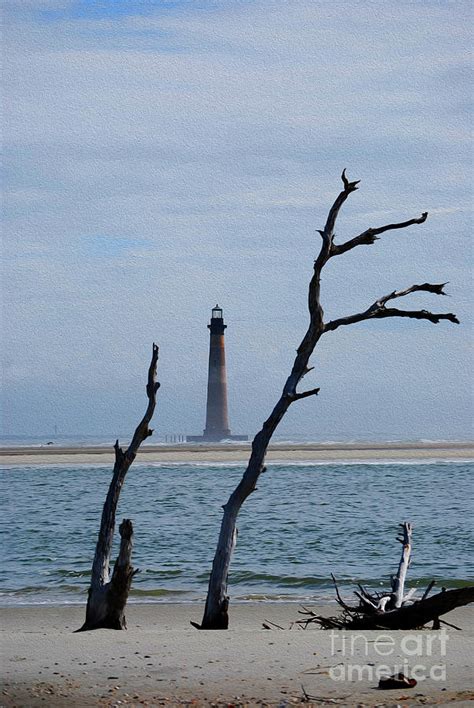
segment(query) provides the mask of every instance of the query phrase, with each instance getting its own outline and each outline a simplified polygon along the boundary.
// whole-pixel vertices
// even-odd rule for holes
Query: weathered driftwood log
[[[408,630],[422,627],[430,622],[437,624],[438,618],[458,607],[474,602],[474,586],[467,586],[438,593],[424,600],[414,601],[412,605],[407,604],[395,609],[384,612],[377,610],[374,615],[366,615],[360,618],[355,617],[348,628],[361,629],[381,628]]]
[[[402,222],[369,229],[342,244],[334,244],[336,221],[340,210],[347,198],[358,189],[358,181],[348,181],[344,170],[342,174],[343,189],[337,197],[329,212],[324,229],[320,231],[322,243],[319,254],[314,264],[308,295],[309,323],[307,331],[298,348],[291,372],[287,379],[280,397],[268,418],[253,440],[250,458],[242,479],[223,507],[224,511],[216,551],[213,561],[204,613],[201,625],[191,622],[198,629],[227,629],[229,621],[228,612],[229,600],[227,592],[228,574],[236,537],[236,523],[241,506],[249,495],[255,491],[258,479],[265,469],[264,465],[267,449],[273,434],[291,404],[298,400],[319,394],[319,387],[297,393],[297,386],[313,367],[309,367],[309,360],[321,336],[342,326],[367,320],[391,317],[401,317],[421,319],[436,323],[442,320],[458,323],[456,316],[451,313],[436,314],[425,310],[404,310],[386,307],[387,302],[419,291],[444,295],[443,284],[425,283],[389,293],[376,301],[365,311],[324,323],[323,310],[320,298],[320,286],[321,272],[328,261],[360,245],[371,245],[378,239],[378,235],[390,230],[401,229],[427,221],[427,211],[419,217]]]
[[[126,475],[135,458],[141,443],[154,432],[148,427],[156,406],[156,394],[160,385],[156,380],[156,374],[159,350],[157,345],[153,344],[152,358],[149,368],[146,390],[148,399],[148,404],[145,414],[136,429],[132,441],[124,453],[117,440],[114,447],[115,453],[115,462],[112,478],[104,505],[92,568],[85,623],[77,632],[102,628],[121,630],[126,629],[125,608],[129,593],[133,576],[137,571],[131,567],[131,557],[133,542],[133,527],[130,519],[124,519],[119,528],[121,539],[119,554],[115,563],[111,579],[109,573],[117,504]]]
[[[403,537],[398,540],[403,544],[402,554],[397,574],[392,580],[392,592],[371,592],[359,585],[359,591],[353,592],[359,600],[358,606],[352,606],[343,600],[333,575],[337,601],[343,610],[341,616],[323,617],[306,608],[299,612],[305,617],[297,622],[304,628],[313,622],[325,629],[352,629],[357,630],[385,629],[404,630],[420,628],[433,621],[433,628],[439,628],[439,617],[458,607],[474,602],[474,585],[441,592],[428,598],[428,595],[436,581],[431,581],[420,600],[413,599],[416,589],[414,588],[405,593],[405,584],[412,546],[412,525],[406,522],[402,525]]]
[[[325,617],[318,615],[308,608],[303,608],[300,614],[304,615],[304,619],[298,620],[297,624],[305,628],[312,623],[316,623],[324,629],[368,630],[381,629],[403,630],[418,629],[432,622],[435,629],[439,628],[440,621],[439,617],[457,608],[474,602],[474,586],[468,586],[438,593],[429,598],[416,601],[411,604],[385,612],[381,609],[377,609],[372,613],[367,613],[363,607],[351,607],[347,606],[343,613],[336,617]]]

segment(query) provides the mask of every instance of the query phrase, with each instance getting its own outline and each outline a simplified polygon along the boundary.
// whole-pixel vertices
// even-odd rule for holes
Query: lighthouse
[[[247,440],[247,436],[231,435],[228,416],[227,383],[225,349],[224,334],[227,326],[224,322],[222,309],[217,303],[211,312],[211,318],[208,327],[210,335],[206,414],[205,428],[202,436],[187,436],[187,442],[218,442],[225,439],[236,440]]]
[[[208,375],[206,417],[206,424],[203,439],[219,441],[230,436],[230,430],[228,416],[227,385],[224,334],[226,327],[224,323],[222,308],[217,305],[212,309],[210,323],[207,327],[210,331],[210,341]]]

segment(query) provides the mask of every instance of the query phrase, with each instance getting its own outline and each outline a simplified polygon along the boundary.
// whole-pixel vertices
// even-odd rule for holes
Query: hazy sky
[[[383,294],[414,283],[449,281],[450,299],[415,295],[399,306],[456,311],[463,324],[386,320],[346,327],[324,337],[313,358],[315,368],[304,384],[322,387],[319,397],[295,403],[278,431],[289,438],[299,433],[313,439],[470,438],[472,411],[469,370],[472,209],[468,47],[471,2],[457,1],[356,2],[313,0],[152,1],[114,0],[5,0],[5,196],[3,294],[4,434],[52,435],[55,424],[61,434],[131,434],[146,405],[144,387],[153,339],[161,346],[159,377],[162,383],[154,424],[157,433],[200,433],[204,425],[209,310],[218,301],[225,313],[231,428],[234,433],[254,433],[277,398],[307,324],[306,292],[327,211],[340,188],[341,168],[362,185],[345,206],[336,231],[341,242],[366,228],[431,212],[426,224],[384,235],[380,241],[332,260],[323,275],[323,302],[328,318],[361,310]]]

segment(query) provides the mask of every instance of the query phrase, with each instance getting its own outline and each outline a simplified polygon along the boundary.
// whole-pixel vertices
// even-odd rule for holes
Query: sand
[[[387,443],[371,443],[297,444],[277,443],[270,446],[267,457],[268,462],[323,462],[346,461],[350,462],[385,461],[395,461],[472,460],[474,456],[474,442],[421,442],[409,443],[397,442]],[[245,463],[249,456],[250,444],[191,444],[184,443],[174,445],[142,446],[137,457],[137,462],[170,463],[222,462]],[[84,447],[72,448],[49,446],[42,447],[20,447],[0,448],[0,464],[7,466],[66,464],[110,464],[114,458],[113,447]]]
[[[75,606],[10,608],[1,610],[2,662],[3,684],[0,705],[8,707],[182,705],[262,705],[289,706],[303,702],[303,689],[313,698],[306,705],[376,706],[441,705],[467,706],[474,698],[471,664],[474,646],[474,618],[471,608],[460,608],[445,618],[464,628],[462,632],[448,629],[445,656],[438,631],[331,633],[317,629],[264,631],[261,621],[269,619],[287,628],[297,617],[298,604],[257,603],[231,605],[231,630],[218,632],[200,632],[190,626],[189,619],[199,620],[203,606],[180,604],[129,605],[127,612],[129,631],[118,632],[103,630],[78,634],[72,633],[83,621],[84,608]],[[379,691],[377,671],[383,663],[391,670],[405,665],[425,677],[414,689]],[[334,607],[318,608],[323,612],[335,613]],[[433,637],[429,650],[428,637]]]

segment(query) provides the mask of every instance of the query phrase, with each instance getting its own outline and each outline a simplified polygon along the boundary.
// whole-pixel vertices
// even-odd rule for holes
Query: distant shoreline
[[[474,459],[474,443],[469,441],[463,442],[449,442],[442,441],[436,442],[324,443],[275,443],[270,446],[267,457],[269,462],[329,462],[402,461],[469,460]],[[141,448],[137,457],[137,462],[170,463],[223,463],[227,462],[246,463],[250,450],[250,443],[195,444],[187,443],[178,444],[148,445]],[[109,448],[104,446],[64,447],[51,445],[40,447],[8,447],[0,448],[0,465],[86,464],[107,464],[113,461],[114,455],[112,444]]]

